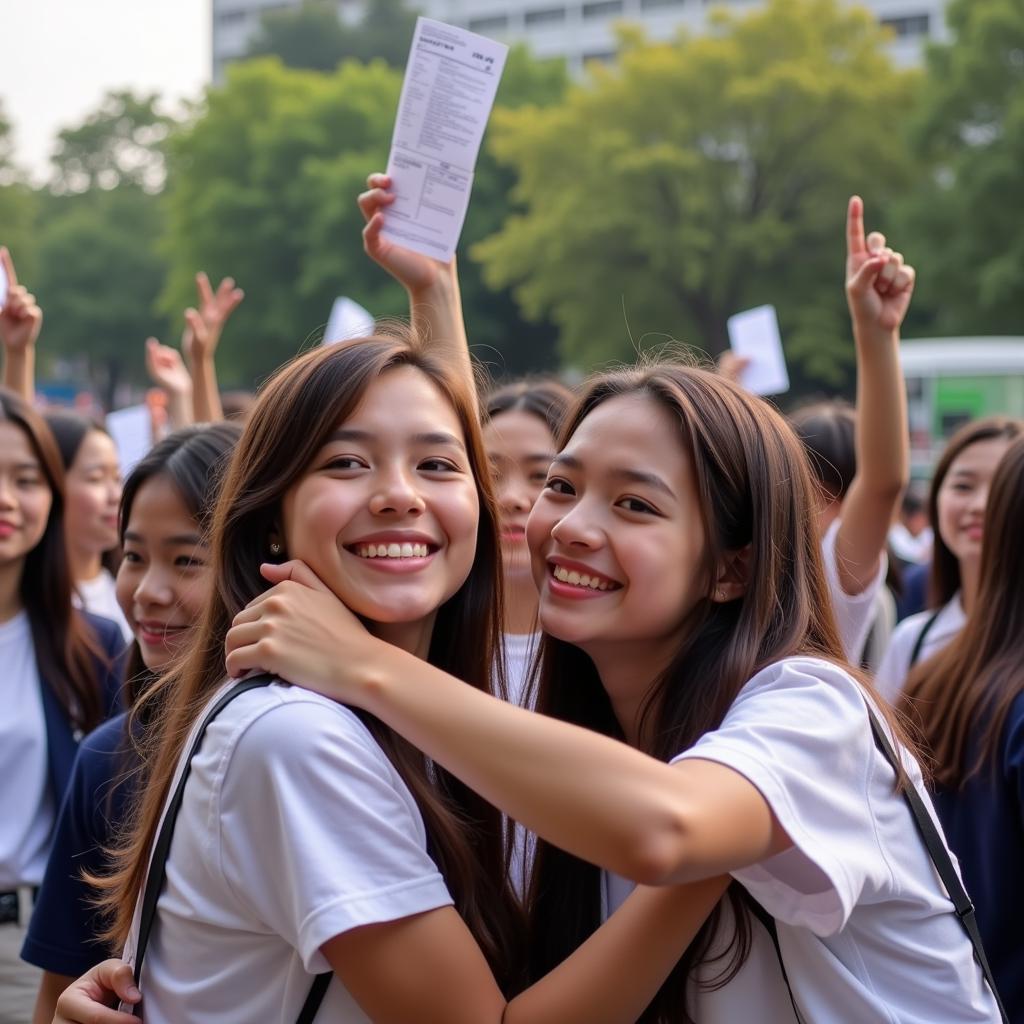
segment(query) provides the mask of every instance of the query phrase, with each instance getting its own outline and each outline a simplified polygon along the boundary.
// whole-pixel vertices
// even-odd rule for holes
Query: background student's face
[[[704,566],[706,544],[692,462],[681,444],[678,421],[650,397],[629,394],[602,402],[582,422],[549,471],[548,484],[535,505],[529,521],[528,534],[535,580],[540,591],[540,619],[544,631],[592,652],[609,645],[635,644],[649,653],[660,644],[669,652],[678,642],[683,621],[705,589]]]
[[[511,410],[494,416],[483,428],[485,446],[492,469],[498,509],[504,572],[507,579],[527,579],[531,573],[530,558],[526,538],[526,525],[531,509],[544,488],[548,468],[555,449],[555,441],[547,425],[540,417],[522,410]]]
[[[12,422],[0,422],[0,567],[23,562],[25,558],[40,542],[44,534],[52,505],[53,495],[43,469],[26,433]]]
[[[321,448],[298,483],[285,495],[282,508],[285,555],[305,561],[352,611],[371,622],[394,624],[432,623],[436,610],[457,592],[469,575],[475,555],[479,500],[459,418],[442,392],[417,368],[401,367],[386,371],[369,386],[355,411]]]
[[[976,442],[961,451],[951,463],[937,494],[938,528],[942,540],[958,560],[977,562],[980,558],[983,535],[983,523],[990,485],[997,466],[1010,444],[1009,438],[998,437]]]
[[[118,542],[118,509],[121,493],[121,475],[117,450],[111,438],[101,431],[93,430],[86,434],[66,475],[66,495],[65,516],[70,539],[76,546],[98,553],[114,548]]]
[[[143,661],[150,670],[158,671],[184,649],[204,607],[213,582],[208,549],[197,524],[170,479],[163,475],[156,475],[141,485],[133,500],[124,532],[124,553],[116,578],[116,596],[138,642]]]

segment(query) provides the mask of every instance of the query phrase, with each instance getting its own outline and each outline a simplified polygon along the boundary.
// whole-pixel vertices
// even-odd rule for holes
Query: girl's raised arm
[[[416,333],[468,383],[475,397],[474,375],[463,317],[456,262],[445,263],[397,245],[382,236],[385,211],[395,200],[390,176],[375,172],[367,178],[367,190],[358,196],[358,205],[367,223],[363,231],[364,248],[368,256],[381,266],[405,288],[409,296],[411,319]]]
[[[873,231],[865,240],[862,199],[854,196],[848,206],[846,288],[856,348],[857,376],[857,413],[855,433],[856,472],[843,503],[836,544],[837,565],[840,584],[847,594],[858,595],[875,580],[893,517],[909,477],[909,443],[905,383],[899,360],[899,330],[910,303],[915,277],[914,268],[904,265],[903,256],[888,249],[884,235]]]

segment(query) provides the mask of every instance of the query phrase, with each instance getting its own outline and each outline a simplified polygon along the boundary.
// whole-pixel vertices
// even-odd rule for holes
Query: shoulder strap
[[[1009,1024],[1009,1019],[998,993],[984,949],[976,918],[975,909],[957,873],[948,850],[930,814],[915,787],[908,783],[902,793],[914,819],[917,830],[923,841],[930,858],[954,907],[955,912],[970,940],[974,953],[997,1004],[1004,1024]],[[866,705],[876,745],[896,772],[900,773],[900,761],[884,728],[871,706]],[[925,628],[927,629],[934,620],[934,615]]]
[[[208,726],[227,705],[244,693],[256,688],[268,685],[274,681],[274,676],[262,674],[237,682],[215,702],[202,721],[189,750],[179,782],[171,797],[154,847],[143,896],[134,970],[136,985],[140,985],[143,962],[156,916],[157,905],[166,880],[166,865],[175,826],[182,803],[192,761],[200,748]],[[296,1024],[312,1024],[332,977],[331,971],[316,976]]]
[[[915,666],[919,659],[926,639],[942,609],[940,609],[932,614],[925,622],[914,643],[911,653],[908,665],[908,670]]]
[[[782,955],[776,920],[763,906],[754,899],[748,893],[745,902],[747,906],[767,931],[773,943],[783,980],[786,986],[797,1024],[803,1024],[803,1018],[797,1005]]]

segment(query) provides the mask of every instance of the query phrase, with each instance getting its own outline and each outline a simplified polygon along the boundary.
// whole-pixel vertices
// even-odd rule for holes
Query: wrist
[[[869,323],[860,322],[853,319],[853,332],[855,343],[859,346],[870,346],[874,348],[884,345],[889,345],[898,348],[900,337],[899,328],[887,328],[875,323]]]
[[[429,284],[408,288],[407,292],[413,305],[435,302],[439,300],[446,301],[458,294],[458,284],[454,259],[448,264],[441,264],[438,268],[438,272]]]

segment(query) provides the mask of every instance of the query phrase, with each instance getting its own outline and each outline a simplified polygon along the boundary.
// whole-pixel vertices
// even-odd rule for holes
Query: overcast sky
[[[210,74],[210,0],[0,0],[0,100],[15,129],[16,158],[38,175],[45,172],[47,159],[57,130],[76,123],[97,106],[105,91],[126,86],[140,91],[157,91],[172,100],[199,95]]]

